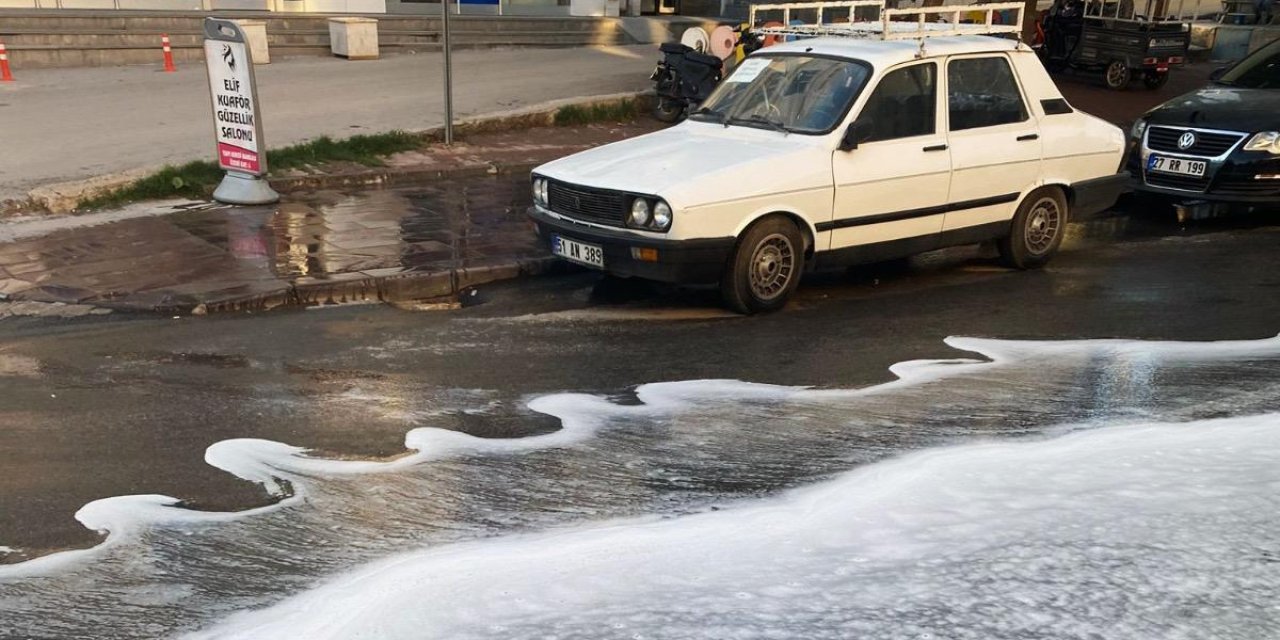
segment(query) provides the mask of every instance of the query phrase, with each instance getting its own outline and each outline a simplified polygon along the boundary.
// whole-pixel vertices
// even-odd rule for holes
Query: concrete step
[[[197,60],[202,54],[202,15],[185,13],[133,12],[56,12],[0,11],[0,37],[7,45],[13,65],[18,68],[121,65],[154,63],[160,56],[161,36],[168,34],[177,60]],[[638,41],[618,18],[456,16],[450,19],[452,36],[460,48],[505,47],[560,47],[628,44]],[[329,55],[328,15],[299,14],[277,15],[249,14],[242,16],[265,20],[273,56]],[[440,20],[435,17],[411,16],[377,16],[380,45],[387,53],[436,49],[440,40]]]

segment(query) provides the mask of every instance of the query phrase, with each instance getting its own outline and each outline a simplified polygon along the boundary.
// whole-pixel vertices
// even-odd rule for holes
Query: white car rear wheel
[[[1058,187],[1045,187],[1034,191],[1023,200],[1012,222],[1010,234],[1001,240],[998,245],[1003,262],[1008,266],[1019,269],[1037,268],[1046,264],[1057,251],[1065,235],[1068,218],[1068,206],[1063,192]]]

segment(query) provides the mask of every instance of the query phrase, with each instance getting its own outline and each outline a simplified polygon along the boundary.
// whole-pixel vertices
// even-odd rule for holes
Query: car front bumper
[[[1219,156],[1192,155],[1151,149],[1142,141],[1133,142],[1125,167],[1133,177],[1131,185],[1134,191],[1161,196],[1176,202],[1196,201],[1256,205],[1280,205],[1280,178],[1259,178],[1258,176],[1280,176],[1280,158],[1260,152],[1248,152],[1240,150],[1248,134],[1240,132],[1241,141]],[[1203,180],[1189,180],[1160,175],[1148,176],[1146,169],[1146,160],[1151,153],[1206,162],[1209,168]]]
[[[616,275],[680,284],[708,284],[718,282],[735,244],[734,237],[690,239],[686,240],[660,239],[640,236],[623,229],[607,229],[553,216],[535,206],[528,209],[528,214],[535,224],[542,240],[550,247],[552,234],[601,247],[603,255],[604,271]],[[651,250],[643,252],[653,259],[639,259],[640,250]]]

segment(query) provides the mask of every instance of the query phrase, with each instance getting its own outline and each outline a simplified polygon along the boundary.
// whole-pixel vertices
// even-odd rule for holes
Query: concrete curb
[[[217,298],[201,299],[198,295],[174,297],[159,291],[152,297],[143,295],[124,300],[89,300],[79,304],[120,312],[183,315],[202,315],[242,311],[257,311],[367,302],[392,304],[412,302],[451,300],[471,288],[499,281],[539,275],[567,268],[562,262],[549,256],[525,257],[473,267],[461,267],[443,271],[419,272],[385,269],[386,275],[356,272],[282,283],[279,287],[251,294]],[[61,300],[41,300],[32,301],[67,303]]]
[[[413,167],[382,168],[344,173],[320,174],[308,176],[297,176],[270,180],[271,186],[277,191],[283,193],[312,190],[364,187],[386,187],[433,180],[470,178],[488,175],[507,175],[531,170],[540,163],[534,162],[508,164],[498,163],[484,165],[433,169]]]
[[[528,165],[523,164],[505,168],[495,165],[442,168],[412,167],[380,168],[336,174],[308,174],[270,178],[273,188],[285,192],[300,190],[399,184],[412,181],[472,176],[516,171]],[[631,100],[648,100],[652,92],[628,92],[556,100],[464,119],[455,124],[455,133],[461,135],[554,125],[556,113],[566,106],[588,107],[612,105]],[[32,206],[42,208],[52,214],[72,214],[77,204],[86,199],[99,196],[128,185],[161,169],[156,165],[79,180],[45,185],[29,191],[27,202],[19,202],[0,210],[0,214],[31,211]],[[410,131],[427,139],[438,140],[443,138],[443,126]]]
[[[101,196],[134,183],[157,171],[159,167],[143,167],[117,173],[104,175],[82,180],[51,184],[35,188],[28,192],[28,199],[36,205],[52,213],[68,213],[75,210],[76,206],[83,200]]]
[[[499,281],[544,274],[558,267],[560,262],[551,256],[518,259],[494,264],[435,272],[399,272],[383,276],[360,273],[341,274],[336,277],[296,282],[285,286],[280,291],[241,297],[156,307],[151,310],[163,313],[188,313],[195,315],[251,310],[263,311],[280,308],[303,307],[365,302],[397,303],[451,299],[470,288]]]

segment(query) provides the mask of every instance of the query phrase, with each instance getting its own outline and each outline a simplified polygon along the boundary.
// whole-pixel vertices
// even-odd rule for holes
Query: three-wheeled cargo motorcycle
[[[1170,69],[1185,64],[1190,43],[1190,14],[1184,14],[1181,0],[1176,9],[1170,11],[1171,0],[1054,0],[1052,7],[1044,13],[1038,27],[1034,47],[1050,72],[1069,70],[1101,74],[1107,87],[1114,90],[1124,90],[1137,78],[1147,89],[1158,89],[1167,82]]]

